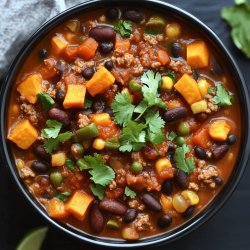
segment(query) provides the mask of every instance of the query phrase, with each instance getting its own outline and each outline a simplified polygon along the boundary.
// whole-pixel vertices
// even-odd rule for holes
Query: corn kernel
[[[20,169],[24,167],[24,161],[21,159],[17,159],[16,161],[16,165],[18,169]]]
[[[187,200],[188,200],[190,205],[195,205],[199,203],[199,196],[194,192],[190,190],[185,190],[181,192],[181,195]]]
[[[157,160],[155,164],[155,167],[158,174],[159,174],[166,168],[172,167],[171,166],[171,162],[166,158],[161,158]]]
[[[163,194],[161,194],[160,198],[160,202],[164,210],[167,211],[171,209],[172,207],[172,198]]]
[[[198,82],[198,86],[201,96],[203,97],[208,94],[208,88],[211,86],[206,79],[200,79]]]
[[[175,38],[179,36],[180,36],[181,32],[181,26],[177,23],[170,23],[172,24],[168,24],[166,28],[166,36],[171,39],[171,38]]]
[[[59,167],[64,165],[66,161],[66,154],[63,152],[57,152],[59,153],[52,154],[51,165],[54,167]]]
[[[191,105],[191,109],[194,114],[201,113],[201,112],[205,112],[207,109],[207,102],[205,100],[201,100],[201,101],[196,102]]]
[[[172,78],[171,78],[168,76],[163,76],[161,79],[161,89],[164,90],[168,91],[172,90],[174,84]]]
[[[100,150],[104,149],[105,145],[105,141],[99,138],[98,138],[94,140],[93,144],[93,148],[98,149],[96,150]]]

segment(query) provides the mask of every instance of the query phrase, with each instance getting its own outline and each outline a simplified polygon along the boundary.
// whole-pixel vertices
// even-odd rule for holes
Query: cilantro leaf
[[[44,93],[41,93],[37,94],[37,96],[42,106],[43,110],[47,112],[55,103],[55,102],[48,94]]]
[[[96,184],[96,185],[92,183],[91,183],[89,187],[93,194],[98,197],[99,200],[102,200],[104,197],[105,187],[101,185]]]
[[[209,88],[208,86],[208,94],[212,94],[216,92],[216,89],[215,88],[210,86]]]
[[[91,176],[91,178],[90,179],[94,181],[95,184],[99,184],[100,185],[105,186],[111,183],[114,178],[115,178],[115,174],[114,170],[110,167],[104,164],[103,161],[102,156],[99,154],[95,153],[94,156],[90,156],[90,155],[84,157],[84,161],[88,164],[90,168],[89,172]]]
[[[93,101],[89,99],[86,99],[85,97],[84,104],[84,109],[88,109],[92,107],[92,105]]]
[[[123,126],[123,127],[127,125],[128,121],[131,120],[134,110],[135,107],[134,106],[131,102],[127,93],[118,93],[115,97],[115,98],[111,105],[113,111],[115,116],[115,120],[119,125]]]
[[[124,194],[128,197],[132,198],[132,199],[136,197],[136,192],[135,192],[132,190],[127,186],[125,188]]]
[[[146,145],[146,134],[143,130],[146,126],[145,124],[137,123],[133,121],[129,121],[126,127],[122,129],[122,134],[120,138],[121,145],[119,149],[119,150],[123,152],[128,151],[128,152],[133,151],[138,151],[143,147]]]
[[[232,101],[231,103],[232,97],[229,93],[222,85],[223,84],[218,84],[217,86],[216,95],[212,98],[213,102],[219,106],[228,106],[232,105]]]
[[[55,197],[58,199],[63,202],[66,202],[70,196],[72,194],[69,192],[64,192],[59,194]]]
[[[167,76],[171,78],[172,79],[175,84],[176,82],[176,77],[174,72],[170,70],[167,72]]]
[[[173,141],[177,136],[177,134],[173,131],[171,131],[168,135],[168,140]]]
[[[69,158],[67,158],[65,164],[68,169],[72,171],[74,170],[75,166],[73,161]]]
[[[174,155],[174,160],[177,168],[180,169],[188,174],[192,172],[195,167],[194,159],[190,157],[191,158],[186,158],[186,154],[190,152],[190,151],[189,147],[185,144],[183,144],[182,147],[177,148]]]
[[[52,151],[58,149],[60,143],[64,142],[70,139],[73,135],[73,133],[71,132],[67,132],[59,134],[56,138],[51,138],[46,140],[44,146],[47,153],[52,153]]]
[[[222,9],[221,14],[222,18],[226,20],[231,27],[232,27],[231,36],[236,47],[242,51],[246,56],[246,57],[250,58],[250,35],[249,31],[250,23],[250,5],[247,0],[235,0],[235,5],[230,7],[226,7]]]
[[[121,34],[122,37],[130,37],[132,30],[132,25],[130,21],[125,21],[119,20],[118,22],[113,25],[113,29]]]
[[[62,123],[59,122],[55,120],[48,120],[47,119],[46,124],[49,128],[46,128],[41,131],[41,135],[45,138],[56,138],[58,135],[62,127]]]

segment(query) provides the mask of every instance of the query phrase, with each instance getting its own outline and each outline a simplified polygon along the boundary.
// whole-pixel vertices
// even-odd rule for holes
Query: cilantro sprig
[[[186,173],[191,173],[195,167],[195,165],[193,157],[187,157],[186,154],[190,153],[190,151],[189,147],[185,144],[183,144],[183,145],[175,150],[174,156],[174,160],[177,168],[180,169]]]
[[[45,138],[45,143],[44,145],[46,152],[51,154],[53,150],[59,149],[58,148],[60,143],[62,143],[70,139],[73,135],[73,133],[71,132],[60,133],[61,127],[62,129],[62,123],[59,122],[54,120],[48,120],[47,119],[46,124],[49,127],[47,128],[46,128],[41,131],[41,135]]]
[[[85,164],[80,164],[85,167],[83,167],[79,166],[79,169],[83,171],[83,170],[87,170],[89,173],[91,177],[90,178],[93,182],[90,186],[90,188],[94,195],[98,197],[99,199],[103,199],[104,195],[105,187],[111,183],[115,177],[115,173],[113,169],[110,167],[104,164],[102,157],[100,154],[94,153],[94,155],[92,156],[88,155],[84,157],[81,161],[84,161]]]
[[[219,106],[225,107],[226,106],[231,106],[232,104],[232,94],[231,96],[227,89],[224,88],[222,84],[218,84],[216,88],[216,95],[212,98],[213,102]]]
[[[113,29],[121,34],[122,37],[130,37],[132,30],[132,23],[129,21],[125,21],[119,20],[118,22],[113,25]]]
[[[127,186],[126,185],[124,192],[124,194],[128,197],[132,198],[132,199],[136,197],[136,192],[135,192],[132,190]]]

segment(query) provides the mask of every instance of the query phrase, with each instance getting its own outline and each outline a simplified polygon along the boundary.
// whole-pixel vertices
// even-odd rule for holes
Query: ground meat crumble
[[[23,111],[23,112],[28,118],[32,124],[36,125],[38,121],[37,114],[37,112],[35,110],[33,105],[25,103],[22,103],[20,107],[21,111]]]
[[[190,65],[187,64],[187,62],[183,60],[184,61],[176,60],[171,60],[169,66],[173,71],[183,74],[192,74],[192,70],[190,66]]]
[[[141,231],[152,230],[153,228],[153,227],[150,221],[149,216],[148,214],[144,214],[140,213],[137,217],[134,226],[135,224],[135,228],[139,231]]]

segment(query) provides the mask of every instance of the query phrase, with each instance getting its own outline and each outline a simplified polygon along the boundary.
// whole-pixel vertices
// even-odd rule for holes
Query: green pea
[[[141,91],[142,85],[135,81],[136,80],[131,80],[129,83],[129,87],[130,91],[134,92],[138,92]]]
[[[131,168],[132,172],[136,173],[140,173],[138,172],[142,171],[143,167],[141,163],[135,161],[135,162],[132,163]]]
[[[184,136],[188,135],[190,132],[190,127],[188,123],[186,122],[180,122],[177,128],[177,131],[179,135]]]
[[[185,144],[185,138],[181,136],[177,136],[175,140],[175,141],[178,146],[183,146],[181,145]]]
[[[56,187],[60,186],[61,182],[62,184],[63,178],[63,177],[61,173],[57,171],[56,172],[52,172],[50,175],[50,180],[52,184]]]
[[[77,160],[81,158],[83,156],[84,150],[83,146],[79,143],[75,143],[71,145],[71,152],[75,159]]]

